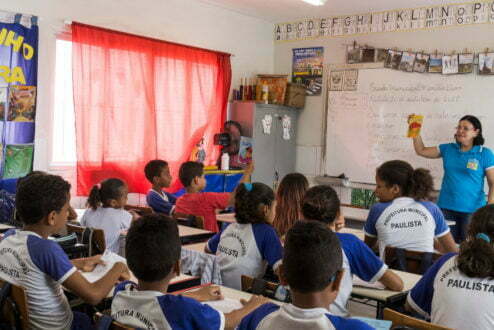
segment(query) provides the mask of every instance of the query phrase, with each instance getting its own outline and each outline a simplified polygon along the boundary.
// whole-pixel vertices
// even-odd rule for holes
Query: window
[[[52,152],[51,165],[56,166],[74,166],[76,162],[75,120],[73,98],[72,69],[72,42],[66,40],[58,39],[56,42],[56,58],[54,102],[53,127],[52,144]]]

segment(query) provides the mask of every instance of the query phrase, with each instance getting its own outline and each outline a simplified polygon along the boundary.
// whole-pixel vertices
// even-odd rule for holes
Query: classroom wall
[[[195,0],[165,0],[161,1],[151,0],[75,0],[1,0],[0,10],[38,15],[40,32],[39,51],[38,91],[34,167],[41,170],[57,170],[50,167],[53,108],[55,53],[55,35],[63,29],[65,20],[84,23],[204,48],[230,53],[234,55],[231,59],[233,76],[232,81],[234,86],[239,83],[240,77],[250,77],[258,73],[272,73],[274,44],[272,36],[273,24],[265,21],[231,11]],[[58,170],[65,177],[74,177],[74,171]]]
[[[432,52],[436,49],[441,52],[450,52],[454,50],[458,53],[466,48],[476,51],[484,51],[486,47],[494,50],[494,41],[492,37],[494,30],[494,25],[487,24],[474,26],[454,27],[442,29],[404,32],[388,32],[346,37],[335,37],[301,41],[281,42],[275,44],[274,59],[274,73],[291,73],[292,61],[292,48],[324,46],[324,64],[340,64],[345,62],[345,55],[346,45],[352,44],[354,40],[359,44],[363,45],[367,44],[379,48],[391,48],[396,47],[401,50],[411,49],[415,51],[423,50],[427,52]],[[324,174],[324,169],[320,168],[321,153],[323,148],[323,133],[322,124],[325,119],[323,115],[325,101],[322,95],[307,97],[305,109],[301,113],[298,123],[297,146],[297,170],[307,175],[313,179],[315,176]],[[331,161],[330,154],[326,160]],[[328,78],[324,76],[324,82]],[[409,148],[412,154],[412,147]]]

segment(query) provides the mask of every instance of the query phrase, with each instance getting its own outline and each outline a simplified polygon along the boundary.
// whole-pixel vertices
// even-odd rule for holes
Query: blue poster
[[[37,84],[38,33],[37,19],[35,16],[30,17],[30,24],[25,24],[27,18],[17,13],[11,22],[0,22],[0,110],[1,158],[2,177],[22,177],[31,171],[34,151],[34,136],[36,108]]]
[[[293,49],[293,57],[292,80],[295,83],[304,84],[306,88],[306,95],[320,95],[322,90],[323,60],[324,47],[313,47],[311,48],[301,48]]]

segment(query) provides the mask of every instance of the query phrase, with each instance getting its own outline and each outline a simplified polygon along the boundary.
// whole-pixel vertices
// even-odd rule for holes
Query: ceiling
[[[274,23],[279,23],[306,18],[317,18],[330,17],[339,15],[365,13],[404,8],[412,8],[441,5],[456,3],[464,3],[466,0],[364,0],[328,0],[324,6],[314,6],[306,3],[300,0],[199,0],[214,5]]]

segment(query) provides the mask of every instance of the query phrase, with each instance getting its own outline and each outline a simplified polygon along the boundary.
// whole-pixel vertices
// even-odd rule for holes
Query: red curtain
[[[77,166],[77,195],[87,195],[92,186],[105,178],[116,177],[123,179],[128,185],[131,192],[146,193],[150,186],[143,173],[144,166],[150,160],[159,158],[168,161],[175,183],[171,190],[178,187],[177,179],[178,169],[182,162],[187,161],[194,146],[204,137],[207,164],[214,164],[219,154],[219,149],[213,145],[213,135],[219,132],[226,117],[226,106],[231,80],[230,55],[94,27],[73,22],[72,27],[74,102],[76,123]]]

